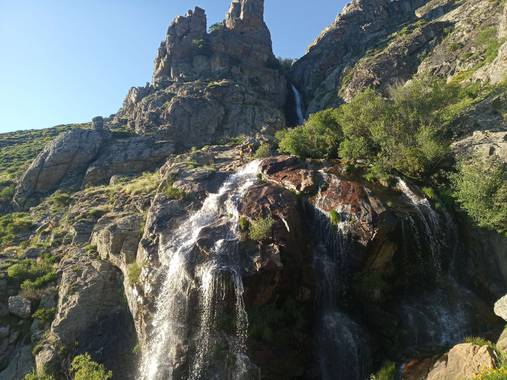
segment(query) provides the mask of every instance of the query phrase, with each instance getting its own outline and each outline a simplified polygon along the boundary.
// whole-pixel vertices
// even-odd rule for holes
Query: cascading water
[[[322,207],[325,200],[319,190],[313,209],[314,231],[315,242],[318,242],[314,251],[314,266],[317,289],[316,302],[317,315],[316,322],[316,352],[322,380],[334,380],[338,379],[363,380],[366,376],[369,355],[367,339],[361,327],[345,314],[339,307],[340,295],[344,292],[345,280],[347,273],[347,257],[350,251],[349,230],[351,222],[345,212],[341,213],[340,220],[336,225],[330,222],[330,216]]]
[[[233,175],[225,182],[217,193],[208,196],[200,209],[188,218],[171,236],[160,243],[161,260],[164,277],[156,303],[156,309],[152,324],[152,333],[143,351],[140,373],[140,380],[175,380],[181,378],[187,378],[192,380],[217,378],[224,379],[242,379],[249,367],[249,362],[246,353],[246,342],[248,322],[243,300],[243,288],[238,255],[239,215],[237,207],[242,196],[256,181],[258,162],[252,162]],[[219,375],[210,374],[209,368],[217,365],[209,360],[217,352],[219,339],[226,344],[221,353],[224,371]],[[204,255],[197,249],[202,233],[209,230],[215,231],[215,242]],[[188,369],[188,375],[176,374],[177,369],[184,366]],[[232,326],[227,329],[221,327],[225,320]],[[192,296],[196,292],[198,300],[192,305]],[[192,319],[198,319],[197,330],[192,323]]]
[[[299,125],[303,125],[305,121],[303,109],[303,103],[301,94],[297,88],[293,85],[291,85],[291,87],[295,100],[296,110],[297,120]]]
[[[419,196],[409,187],[407,183],[400,178],[398,178],[398,188],[410,202],[418,215],[418,220],[422,223],[427,242],[430,249],[434,267],[438,276],[442,275],[441,237],[442,231],[437,213],[433,209],[429,201],[424,197]],[[410,222],[412,224],[414,233],[417,233],[417,227],[412,219]]]

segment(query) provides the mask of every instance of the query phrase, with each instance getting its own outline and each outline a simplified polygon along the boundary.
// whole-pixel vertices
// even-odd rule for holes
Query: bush
[[[9,277],[13,279],[17,280],[21,282],[27,280],[33,280],[45,275],[53,271],[51,263],[44,259],[39,262],[27,259],[24,259],[15,264],[10,266],[7,271]]]
[[[262,143],[256,151],[254,157],[255,158],[257,159],[269,157],[271,154],[271,145],[267,143]]]
[[[507,234],[507,196],[506,165],[498,159],[483,160],[477,157],[467,161],[463,161],[458,164],[458,172],[451,176],[454,189],[454,196],[458,203],[465,209],[467,213],[479,226],[496,230],[500,233]]]
[[[32,292],[38,289],[40,289],[51,283],[56,281],[57,277],[56,273],[53,269],[51,271],[39,277],[38,277],[34,280],[25,280],[21,285],[21,289],[26,292]]]
[[[104,366],[93,361],[88,353],[76,356],[72,361],[71,365],[70,370],[74,377],[72,378],[75,380],[108,380],[112,378],[112,372],[106,370]]]
[[[218,22],[214,24],[212,24],[209,28],[209,33],[211,33],[217,31],[224,30],[225,28],[225,26],[223,22]]]
[[[338,121],[339,110],[335,109],[329,109],[311,115],[304,125],[291,129],[280,131],[275,134],[279,142],[279,152],[295,155],[304,158],[333,158],[337,157],[339,145],[343,137],[342,131]]]
[[[274,219],[270,216],[264,218],[259,218],[252,221],[250,226],[249,235],[250,239],[257,241],[262,241],[267,239],[271,236],[272,228],[274,223]]]
[[[140,275],[143,267],[136,263],[133,263],[128,265],[128,280],[130,285],[133,286],[138,283]]]
[[[179,200],[183,199],[186,197],[186,193],[182,190],[177,188],[171,183],[169,183],[164,190],[163,193],[168,199],[172,199]]]
[[[0,246],[12,244],[20,239],[24,235],[28,233],[35,227],[33,221],[31,217],[28,213],[11,213],[0,217]]]
[[[31,372],[27,374],[24,378],[24,380],[55,380],[55,379],[52,375],[44,374],[46,373],[38,374],[37,374],[35,370],[32,370]]]
[[[56,314],[56,308],[40,308],[32,314],[32,318],[37,319],[41,321],[45,324],[51,322],[54,318]]]
[[[376,374],[371,376],[369,380],[395,380],[396,378],[396,367],[395,363],[391,362],[386,362],[380,371]]]
[[[506,380],[507,378],[507,367],[500,367],[502,368],[490,369],[485,371],[474,377],[474,380]]]
[[[415,80],[405,86],[393,90],[391,99],[383,98],[372,90],[367,90],[355,96],[350,103],[340,107],[336,118],[343,129],[344,141],[340,144],[339,155],[346,163],[354,165],[361,159],[371,168],[370,173],[377,177],[398,172],[410,177],[428,176],[437,171],[448,153],[448,144],[442,137],[443,111],[448,103],[451,90],[442,82],[434,80]]]

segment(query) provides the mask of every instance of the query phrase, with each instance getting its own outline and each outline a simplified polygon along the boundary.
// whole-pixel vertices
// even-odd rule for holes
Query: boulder
[[[21,207],[25,206],[28,200],[52,192],[61,186],[78,187],[81,185],[82,177],[90,162],[96,158],[107,137],[106,133],[93,130],[75,128],[61,135],[41,152],[22,176],[17,186],[14,201]]]
[[[504,355],[507,355],[507,328],[504,328],[504,329],[498,340],[497,339],[496,347],[499,351],[503,352]]]
[[[506,295],[500,299],[496,302],[494,306],[494,310],[495,314],[506,321],[507,321],[507,295]]]
[[[8,300],[9,312],[14,315],[20,318],[26,319],[30,318],[31,314],[31,301],[26,298],[19,296],[11,296]]]
[[[167,141],[160,141],[153,137],[144,137],[140,136],[126,139],[115,140],[105,147],[97,159],[88,168],[83,182],[87,186],[94,186],[108,183],[111,177],[118,175],[126,175],[138,173],[154,169],[162,164],[165,159],[174,152],[174,144]]]
[[[493,349],[487,346],[480,346],[469,343],[455,345],[449,352],[438,359],[429,372],[426,379],[429,380],[470,380],[480,373],[486,370],[495,368],[498,359]]]

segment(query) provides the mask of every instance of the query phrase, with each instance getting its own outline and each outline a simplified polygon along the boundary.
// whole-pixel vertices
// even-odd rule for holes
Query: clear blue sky
[[[197,5],[207,10],[209,25],[223,19],[231,0],[0,0],[0,133],[13,130],[51,127],[58,124],[89,121],[93,116],[100,115],[108,116],[118,110],[129,88],[133,86],[143,85],[151,79],[152,65],[156,50],[172,19]],[[275,54],[284,57],[300,57],[322,29],[331,23],[347,1],[343,0],[266,0],[266,21],[271,30]]]

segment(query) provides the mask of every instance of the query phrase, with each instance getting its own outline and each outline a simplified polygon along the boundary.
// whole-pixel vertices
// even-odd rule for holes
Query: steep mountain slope
[[[224,22],[207,28],[205,12],[200,7],[174,20],[157,53],[152,81],[145,87],[131,89],[120,111],[108,119],[97,117],[89,124],[0,135],[0,379],[30,379],[68,379],[76,375],[71,362],[85,353],[112,372],[113,379],[346,380],[385,379],[468,379],[484,371],[503,371],[500,352],[506,350],[504,300],[492,305],[507,293],[507,237],[489,228],[478,227],[446,193],[455,160],[470,158],[507,162],[505,65],[507,4],[488,0],[353,0],[286,75],[272,53],[270,33],[263,20],[264,0],[233,0]],[[314,115],[304,126],[326,126],[295,142],[331,154],[310,159],[275,154],[275,132],[285,128],[300,103],[291,104],[291,82],[300,89],[307,115],[346,102],[353,105],[367,87],[382,93],[375,104],[390,105],[391,87],[430,76],[444,78],[462,96],[431,106],[434,114],[450,107],[445,123],[436,127],[446,137],[446,162],[429,176],[406,175],[398,170],[381,177],[364,175],[370,169],[361,158],[352,163],[338,156],[336,140],[342,138],[343,108]],[[382,108],[364,118],[373,124],[384,116]],[[378,135],[394,133],[402,145],[401,132],[376,129]],[[417,110],[408,109],[409,119],[415,126]],[[488,182],[486,171],[478,182]],[[86,368],[101,372],[93,363]],[[504,177],[494,183],[506,186]]]

